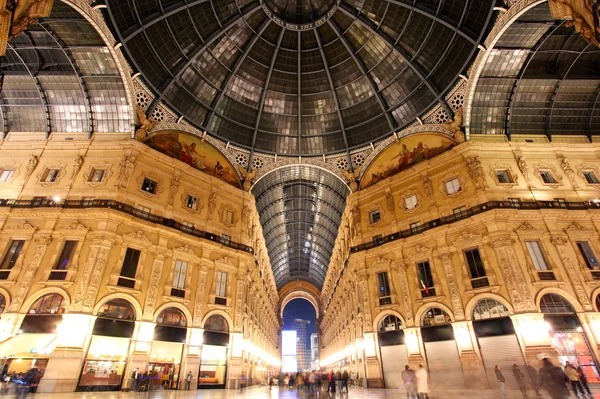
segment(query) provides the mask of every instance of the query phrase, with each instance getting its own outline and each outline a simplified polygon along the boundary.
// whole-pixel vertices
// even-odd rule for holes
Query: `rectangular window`
[[[428,261],[417,263],[417,271],[422,298],[433,296],[436,296],[432,275],[430,265]]]
[[[178,289],[183,290],[185,289],[185,285],[188,268],[188,262],[180,261],[182,260],[177,260],[175,266],[173,281],[172,287]]]
[[[417,207],[418,204],[416,195],[411,195],[413,196],[406,197],[405,200],[405,206],[406,210],[411,210]]]
[[[143,212],[147,214],[151,213],[151,208],[140,205],[138,205],[138,209]]]
[[[221,239],[221,243],[225,245],[229,245],[231,240],[231,237],[229,235],[223,234],[222,233]]]
[[[504,184],[508,183],[512,183],[512,180],[508,170],[497,170],[495,171],[498,182],[499,183]]]
[[[198,200],[196,197],[189,195],[187,197],[186,204],[187,208],[195,210],[197,210]]]
[[[600,180],[597,177],[593,171],[583,171],[583,175],[588,184],[600,184]],[[2,180],[1,179],[1,174],[0,176],[0,181],[4,181]]]
[[[540,176],[545,184],[552,184],[557,183],[557,182],[550,171],[540,171]]]
[[[445,183],[446,191],[448,195],[450,195],[458,192],[461,191],[461,186],[459,181],[457,177],[451,180],[446,182]]]
[[[461,207],[453,209],[453,214],[456,216],[461,217],[466,215],[466,210],[467,210],[465,206],[461,206]]]
[[[217,272],[216,293],[216,297],[220,297],[222,298],[226,297],[227,275],[227,273],[218,271],[220,272]]]
[[[45,173],[43,177],[43,182],[48,183],[50,183],[55,182],[58,177],[60,170],[58,169],[48,169]]]
[[[12,240],[9,245],[8,250],[4,256],[0,265],[0,270],[9,270],[13,268],[16,263],[25,242],[24,240]]]
[[[527,248],[533,263],[536,270],[541,271],[545,271],[550,270],[547,263],[542,251],[540,243],[537,241],[526,241],[526,246]]]
[[[194,224],[189,222],[182,222],[181,224],[185,229],[192,230],[194,229]]]
[[[101,169],[92,169],[89,179],[89,182],[102,182],[103,178],[105,174],[105,170]]]
[[[563,198],[554,198],[556,205],[562,208],[566,208],[566,200]]]
[[[141,188],[142,190],[153,194],[156,192],[157,186],[158,183],[148,178],[144,178],[144,180]]]
[[[130,248],[127,248],[120,275],[122,277],[130,278],[131,279],[135,279],[136,274],[140,256],[141,252],[142,251]]]
[[[2,169],[0,172],[0,182],[8,182],[12,177],[14,173],[14,170],[10,169]]]
[[[510,206],[513,207],[518,207],[520,206],[520,202],[519,198],[508,198],[509,203],[510,201]]]
[[[74,254],[78,244],[78,241],[74,240],[67,240],[64,245],[60,256],[54,270],[67,270],[71,264]]]
[[[224,209],[223,212],[223,222],[226,224],[232,225],[234,221],[234,216],[233,212],[227,209]]]
[[[473,249],[464,251],[465,258],[469,269],[470,277],[473,279],[485,277],[486,275],[483,263],[478,249],[477,248]]]
[[[378,278],[379,290],[379,297],[389,297],[390,295],[390,290],[388,278],[388,273],[386,272],[382,272],[377,274]]]
[[[379,222],[381,219],[381,215],[379,210],[375,210],[377,211],[371,211],[369,215],[370,219],[369,219],[371,224],[373,224]]]
[[[598,263],[597,259],[589,242],[585,241],[577,241],[577,245],[589,269],[598,269]]]

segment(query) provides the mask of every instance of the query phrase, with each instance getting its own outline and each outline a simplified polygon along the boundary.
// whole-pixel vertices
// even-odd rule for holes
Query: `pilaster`
[[[479,350],[479,348],[471,320],[452,323],[455,338],[459,351],[460,360],[462,365],[465,381],[468,388],[487,388],[485,371]]]

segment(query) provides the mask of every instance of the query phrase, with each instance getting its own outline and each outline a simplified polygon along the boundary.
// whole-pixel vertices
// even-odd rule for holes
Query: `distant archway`
[[[319,297],[319,292],[315,286],[309,283],[301,281],[298,281],[287,284],[279,290],[280,304],[279,302],[280,318],[283,318],[283,311],[286,305],[291,301],[299,298],[307,300],[315,309],[317,321],[320,317],[321,313],[320,307],[321,308]]]

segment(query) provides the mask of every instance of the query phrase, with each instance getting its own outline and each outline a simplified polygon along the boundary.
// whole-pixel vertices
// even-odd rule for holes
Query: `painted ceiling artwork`
[[[213,146],[199,137],[188,133],[176,131],[161,131],[151,135],[145,140],[145,144],[158,151],[181,161],[203,172],[220,179],[238,188],[242,188],[234,168],[224,155]]]
[[[368,167],[361,182],[361,190],[388,177],[396,174],[412,166],[429,159],[446,151],[454,146],[455,142],[446,136],[433,133],[420,134],[412,135],[397,141],[379,154],[375,159]]]

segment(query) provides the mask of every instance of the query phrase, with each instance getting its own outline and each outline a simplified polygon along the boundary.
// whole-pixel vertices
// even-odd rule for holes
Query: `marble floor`
[[[153,391],[148,393],[118,392],[100,392],[57,394],[29,394],[27,399],[149,399],[277,399],[281,398],[286,399],[304,398],[308,399],[315,398],[315,396],[309,396],[306,392],[274,387],[270,391],[268,387],[258,386],[247,388],[244,392],[229,390],[168,391]],[[403,390],[351,388],[349,395],[329,394],[321,391],[317,397],[321,399],[402,399],[407,398]],[[449,389],[432,393],[429,398],[460,399],[501,399],[498,391],[485,391]],[[508,391],[507,399],[521,399],[522,395],[515,391]],[[600,386],[596,389],[592,388],[593,396],[588,398],[600,399]],[[532,390],[529,394],[529,398],[535,399],[535,394]],[[543,398],[550,398],[547,394]],[[576,397],[572,394],[572,398]]]

